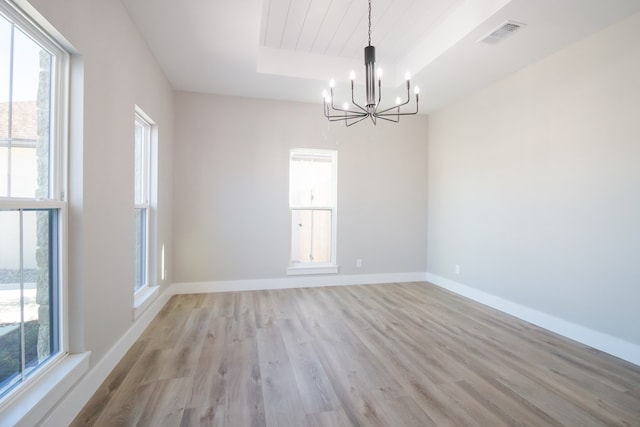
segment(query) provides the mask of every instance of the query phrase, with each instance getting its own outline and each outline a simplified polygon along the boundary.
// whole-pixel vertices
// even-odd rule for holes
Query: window
[[[295,149],[290,152],[290,171],[289,200],[291,216],[291,257],[288,274],[337,273],[336,258],[336,224],[337,152],[328,150]]]
[[[68,76],[68,54],[32,23],[5,2],[0,2],[0,237],[0,350],[0,398],[6,395],[64,350],[63,331],[61,323],[63,282],[61,272],[66,205],[64,198],[65,165],[64,158],[66,88]]]
[[[135,233],[135,267],[134,290],[137,292],[149,285],[149,271],[150,223],[151,167],[151,141],[153,125],[140,109],[136,109],[135,120],[135,154],[134,189],[135,195],[134,199]]]

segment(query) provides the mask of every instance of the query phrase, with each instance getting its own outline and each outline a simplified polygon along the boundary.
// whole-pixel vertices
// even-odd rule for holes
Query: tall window
[[[62,281],[60,275],[65,205],[63,188],[64,180],[64,114],[66,102],[65,91],[68,73],[68,55],[44,33],[5,2],[0,2],[0,398],[23,382],[44,364],[62,351],[61,305]]]
[[[134,187],[135,191],[135,270],[134,288],[137,292],[149,284],[149,274],[150,218],[151,211],[150,207],[151,181],[151,142],[153,123],[138,108],[135,117],[135,169],[134,173],[135,179]]]
[[[323,273],[332,273],[337,272],[336,261],[336,222],[337,152],[328,150],[295,149],[290,152],[290,172],[289,199],[291,215],[291,258],[288,274]]]

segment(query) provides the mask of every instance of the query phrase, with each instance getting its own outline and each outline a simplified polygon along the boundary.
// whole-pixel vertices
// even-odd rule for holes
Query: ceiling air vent
[[[505,22],[485,36],[478,41],[482,42],[492,44],[498,43],[509,37],[522,28],[526,26],[526,24],[510,20]]]

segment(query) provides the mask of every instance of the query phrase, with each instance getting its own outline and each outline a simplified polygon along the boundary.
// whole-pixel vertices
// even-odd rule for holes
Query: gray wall
[[[429,138],[428,272],[633,343],[640,344],[640,142],[640,15],[636,15],[537,63],[431,116]],[[455,265],[460,265],[460,275],[455,274]]]
[[[364,122],[349,128],[337,123],[329,124],[323,116],[321,104],[315,105],[177,92],[175,108],[176,132],[175,156],[174,277],[176,282],[210,281],[284,277],[289,258],[290,242],[288,199],[288,150],[299,147],[338,150],[338,214],[337,261],[343,274],[424,272],[426,268],[426,168],[428,120],[425,116],[406,117],[401,125],[379,123],[377,127]],[[362,268],[355,268],[357,257],[363,260]]]
[[[168,261],[171,255],[172,169],[173,117],[173,91],[122,5],[119,1],[85,0],[31,0],[32,5],[61,33],[76,50],[71,124],[73,128],[70,146],[69,233],[68,283],[69,305],[70,347],[73,352],[92,351],[92,364],[102,358],[132,324],[134,261],[133,171],[134,167],[134,105],[139,105],[158,124],[159,136],[158,158],[159,169],[157,236],[155,247],[166,244]],[[171,281],[170,275],[164,282],[160,281],[160,271],[155,271],[159,284],[165,288]]]

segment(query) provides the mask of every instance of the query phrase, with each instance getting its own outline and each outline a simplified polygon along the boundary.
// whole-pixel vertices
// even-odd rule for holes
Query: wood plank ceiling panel
[[[283,38],[281,48],[289,50],[296,50],[298,42],[304,28],[307,17],[310,10],[311,0],[295,0],[290,2],[290,7],[285,28],[284,27]]]
[[[363,54],[362,50],[368,43],[368,5],[366,0],[265,0],[262,19],[261,45],[268,47],[322,55],[352,58],[360,58]],[[372,44],[377,47],[379,57],[388,62],[396,61],[407,52],[448,14],[464,0],[375,0],[372,4]]]
[[[297,42],[297,51],[304,52],[310,52],[314,43],[330,9],[333,0],[311,0],[311,2],[304,26]]]
[[[349,2],[334,0],[331,4],[323,24],[319,30],[316,39],[311,48],[311,53],[320,54],[325,54],[335,34],[342,22],[350,6]]]
[[[348,6],[346,10],[339,20],[340,21],[336,27],[325,49],[324,54],[334,56],[339,56],[344,46],[347,42],[349,38],[353,33],[353,29],[366,20],[364,2],[352,0],[351,2],[348,2]]]
[[[268,11],[268,18],[264,44],[269,47],[280,48],[290,6],[292,0],[270,0]]]

